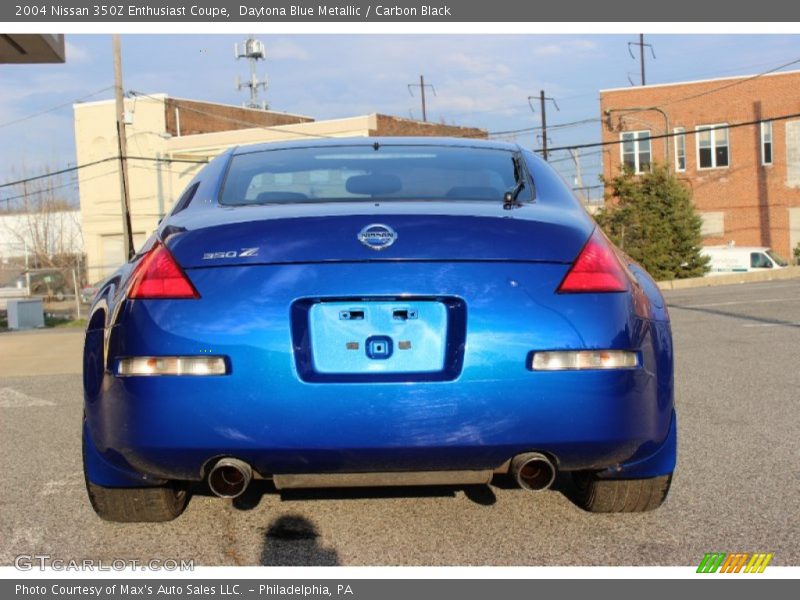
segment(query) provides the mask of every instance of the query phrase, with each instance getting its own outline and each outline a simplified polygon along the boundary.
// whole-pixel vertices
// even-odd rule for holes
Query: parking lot
[[[263,482],[232,503],[199,492],[179,520],[160,525],[112,524],[98,520],[88,504],[83,485],[80,454],[81,393],[80,331],[47,331],[0,334],[0,455],[4,462],[0,501],[0,564],[11,564],[18,554],[47,554],[60,559],[195,559],[197,565],[694,565],[708,551],[772,552],[774,565],[800,565],[800,416],[798,412],[800,353],[800,279],[668,292],[676,349],[676,396],[679,422],[679,465],[666,505],[651,513],[627,515],[593,515],[581,511],[569,500],[569,479],[560,480],[558,490],[532,494],[499,482],[491,487],[292,492],[280,494]]]

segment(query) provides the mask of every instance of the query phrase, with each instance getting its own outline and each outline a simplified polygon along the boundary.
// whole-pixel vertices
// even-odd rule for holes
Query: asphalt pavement
[[[59,559],[194,559],[196,565],[694,565],[708,552],[772,552],[774,565],[800,565],[800,411],[800,281],[794,280],[667,292],[676,346],[676,397],[679,422],[679,463],[669,498],[660,509],[646,514],[596,515],[583,512],[569,500],[569,478],[559,480],[560,489],[536,494],[516,489],[500,480],[492,487],[383,489],[278,493],[267,483],[260,483],[236,501],[221,500],[200,491],[179,520],[159,525],[105,523],[94,515],[85,496],[80,461],[81,388],[79,331],[0,333],[0,454],[4,462],[0,501],[0,564],[9,565],[19,554],[46,554]]]

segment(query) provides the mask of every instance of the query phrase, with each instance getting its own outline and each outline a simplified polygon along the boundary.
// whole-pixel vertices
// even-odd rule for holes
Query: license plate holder
[[[448,306],[436,300],[369,300],[365,301],[327,301],[313,304],[308,311],[308,331],[313,369],[319,374],[343,375],[384,373],[389,374],[441,372],[445,368],[448,328]]]

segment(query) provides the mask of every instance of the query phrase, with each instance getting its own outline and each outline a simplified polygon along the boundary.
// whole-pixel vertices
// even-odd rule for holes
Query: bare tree
[[[15,186],[13,195],[6,198],[4,210],[0,217],[2,224],[1,234],[17,248],[18,255],[27,255],[30,266],[40,268],[65,268],[75,266],[81,259],[83,244],[79,219],[74,201],[70,201],[69,194],[73,182],[65,182],[62,174],[26,182]]]

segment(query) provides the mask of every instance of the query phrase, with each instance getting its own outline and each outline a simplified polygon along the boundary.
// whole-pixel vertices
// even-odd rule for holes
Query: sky
[[[419,94],[409,92],[408,84],[418,83],[420,74],[436,89],[427,95],[428,120],[484,128],[493,133],[539,126],[538,95],[541,89],[559,105],[547,104],[547,125],[593,120],[582,125],[550,130],[550,146],[597,142],[600,138],[599,90],[639,83],[639,62],[629,54],[628,42],[639,41],[635,35],[330,35],[256,35],[266,45],[267,59],[259,69],[270,80],[266,96],[271,109],[330,119],[378,112],[405,117],[421,118]],[[65,65],[0,65],[0,183],[75,164],[72,103],[112,98],[113,70],[110,35],[67,35]],[[244,102],[247,93],[235,89],[236,76],[248,77],[248,64],[235,60],[233,46],[245,35],[123,35],[122,40],[124,89],[232,104]],[[758,73],[800,58],[800,35],[690,35],[645,35],[656,55],[646,54],[647,84]],[[597,184],[601,155],[587,150],[581,161],[585,185]],[[574,165],[565,152],[553,154],[553,162],[569,182],[574,182]],[[542,145],[535,132],[502,137],[536,149]],[[0,188],[0,201],[15,191]],[[533,113],[527,97],[536,96]]]

